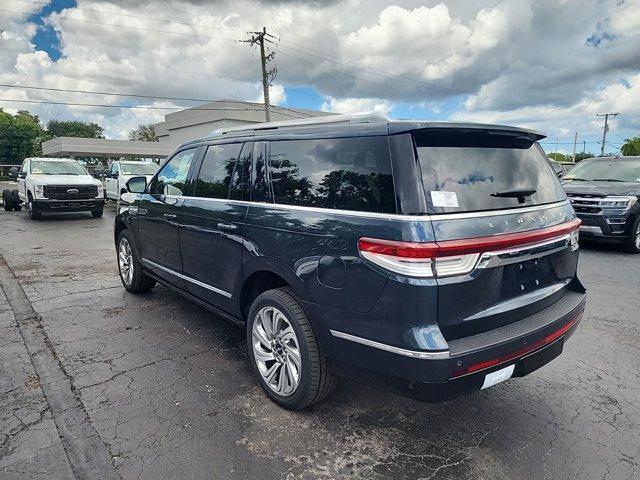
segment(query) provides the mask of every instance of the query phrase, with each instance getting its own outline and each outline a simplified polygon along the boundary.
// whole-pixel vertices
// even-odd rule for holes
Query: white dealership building
[[[264,104],[227,100],[221,100],[167,114],[164,121],[153,126],[159,141],[153,142],[65,137],[60,137],[44,142],[42,146],[44,155],[53,157],[94,158],[112,159],[116,158],[159,159],[166,157],[178,146],[188,140],[205,137],[218,128],[265,122]],[[327,113],[318,111],[271,106],[271,121],[278,121],[327,115]]]

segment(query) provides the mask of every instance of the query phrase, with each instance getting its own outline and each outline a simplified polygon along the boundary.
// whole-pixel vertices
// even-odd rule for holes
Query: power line
[[[187,101],[198,102],[213,102],[216,100],[208,99],[204,99],[181,97],[174,97],[155,95],[132,94],[111,92],[82,90],[76,89],[51,88],[47,87],[29,86],[14,84],[0,84],[0,87],[15,88],[34,90],[54,91],[59,92],[79,93],[97,95],[117,96],[124,97],[142,98],[164,100]]]
[[[201,111],[262,111],[262,105],[258,104],[250,104],[256,106],[253,108],[231,108],[213,107],[209,108],[201,107],[166,107],[144,106],[124,105],[102,104],[54,101],[34,100],[28,100],[8,99],[0,98],[0,102],[21,103],[58,105],[87,107],[110,108],[132,109],[149,110],[178,110]],[[293,112],[299,115],[305,114],[285,107],[273,107],[275,108]],[[293,118],[300,118],[293,115],[290,115],[283,112],[278,113]],[[229,102],[232,103],[244,103],[242,102]]]
[[[328,53],[299,44],[295,42],[279,38],[278,41],[296,45],[297,49],[278,42],[279,46],[301,54],[320,58],[325,62],[332,62],[340,66],[400,82],[413,85],[428,90],[439,90],[459,95],[470,95],[467,91],[444,86],[432,83],[428,84],[399,75],[392,75],[382,70],[364,66],[358,63],[344,59]],[[168,20],[155,17],[150,17],[91,9],[75,7],[64,5],[65,8],[82,11],[88,11],[96,13],[117,15],[127,17],[136,18],[207,29],[215,29],[231,31],[241,31],[236,29],[229,29],[221,27],[210,27],[201,24]],[[226,37],[214,37],[206,35],[175,32],[116,24],[111,24],[71,18],[67,17],[57,17],[58,20],[67,21],[73,21],[121,28],[125,28],[187,36],[226,40],[234,40]],[[476,92],[476,96],[492,99],[502,104],[521,107],[526,104],[501,99]],[[388,83],[373,82],[348,72],[342,72],[358,79],[386,87],[390,87]],[[30,16],[35,14],[28,12],[23,12],[0,9],[2,11],[17,13]],[[45,5],[48,3],[32,0],[18,0],[25,2]],[[396,87],[392,89],[405,93],[415,93],[415,90],[404,90]],[[299,57],[289,56],[300,60],[309,61]],[[267,35],[273,38],[277,38],[272,35]],[[308,50],[312,52],[300,50],[302,49]]]

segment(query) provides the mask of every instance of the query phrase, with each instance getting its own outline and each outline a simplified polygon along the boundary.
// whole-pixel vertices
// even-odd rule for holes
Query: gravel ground
[[[4,479],[112,478],[133,479],[251,478],[270,479],[294,478],[495,479],[631,479],[640,477],[640,294],[640,257],[618,252],[615,248],[584,245],[581,252],[580,277],[590,293],[585,318],[559,358],[528,377],[508,381],[477,394],[441,404],[424,404],[358,384],[341,382],[330,399],[304,412],[290,413],[272,404],[262,393],[248,363],[242,331],[162,287],[140,297],[127,293],[119,283],[112,237],[113,207],[107,207],[103,219],[94,219],[88,214],[45,216],[41,222],[30,221],[25,212],[0,212],[0,477]]]

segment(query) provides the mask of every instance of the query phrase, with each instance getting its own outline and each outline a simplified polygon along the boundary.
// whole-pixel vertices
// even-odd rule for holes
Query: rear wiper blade
[[[517,198],[519,203],[525,203],[525,197],[531,196],[536,193],[537,189],[515,189],[509,190],[489,194],[493,197],[512,198]]]
[[[602,181],[619,182],[626,182],[623,180],[616,179],[610,178],[597,178],[592,180],[593,181]]]
[[[509,190],[498,192],[492,193],[491,196],[496,197],[501,197],[514,198],[525,197],[530,196],[536,193],[538,191],[535,189],[512,189],[514,190]]]

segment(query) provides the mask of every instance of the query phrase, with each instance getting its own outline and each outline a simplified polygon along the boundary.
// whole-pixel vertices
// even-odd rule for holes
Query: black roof
[[[291,121],[251,124],[217,130],[207,137],[187,142],[183,145],[189,145],[215,141],[250,139],[255,140],[317,138],[355,136],[368,136],[405,133],[411,131],[426,129],[451,129],[484,130],[511,132],[520,132],[527,136],[533,141],[538,141],[546,136],[538,131],[519,127],[465,122],[455,122],[445,121],[441,122],[409,120],[392,120],[380,114],[363,114],[361,115],[338,115],[295,120]]]

